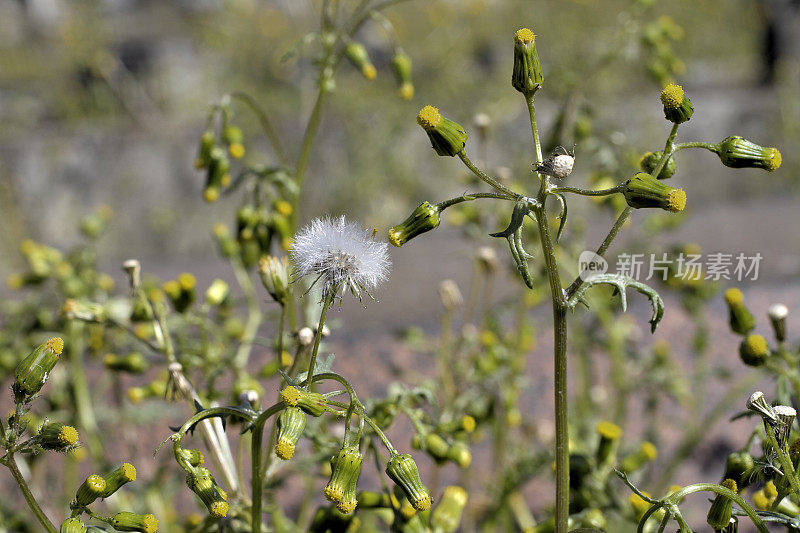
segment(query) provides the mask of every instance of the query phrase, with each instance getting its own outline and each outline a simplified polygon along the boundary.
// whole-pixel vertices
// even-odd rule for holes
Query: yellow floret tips
[[[657,458],[657,448],[652,443],[648,442],[644,442],[641,446],[641,451],[648,460],[653,461]]]
[[[529,44],[535,40],[535,34],[528,28],[522,28],[515,32],[514,38],[515,42],[522,44]]]
[[[603,437],[610,439],[615,440],[620,438],[622,434],[622,429],[617,425],[611,422],[607,421],[600,421],[596,427],[596,431]]]
[[[720,484],[724,487],[730,490],[735,493],[738,492],[737,485],[734,479],[726,479]]]
[[[212,517],[217,518],[222,518],[226,517],[229,507],[228,503],[223,501],[217,501],[212,503],[209,507],[209,513]]]
[[[686,203],[686,195],[683,189],[676,189],[669,193],[668,198],[668,203],[667,210],[671,212],[679,212],[684,210]]]
[[[58,437],[59,442],[65,446],[73,446],[77,445],[79,438],[78,431],[74,427],[70,426],[63,426],[60,431]]]
[[[278,457],[284,460],[288,460],[292,458],[294,454],[295,448],[294,444],[290,442],[286,441],[279,441],[276,446],[275,451]]]
[[[282,390],[280,395],[282,400],[288,405],[293,406],[297,406],[300,395],[299,391],[293,386],[288,386]]]
[[[780,151],[776,148],[772,147],[765,150],[766,157],[764,161],[764,169],[770,172],[777,170],[781,165],[782,161],[782,157]]]
[[[683,101],[684,95],[683,89],[680,85],[674,84],[668,84],[662,91],[660,97],[661,101],[665,108],[675,109],[679,107]]]
[[[56,355],[60,355],[62,352],[64,344],[63,339],[59,337],[55,337],[48,340],[46,344],[49,349],[53,351]]]
[[[421,109],[417,117],[417,123],[426,130],[435,128],[442,121],[442,116],[439,112],[438,108],[430,105],[427,105]]]
[[[724,292],[724,297],[728,305],[735,305],[742,304],[744,300],[744,296],[741,290],[735,287],[729,289]]]

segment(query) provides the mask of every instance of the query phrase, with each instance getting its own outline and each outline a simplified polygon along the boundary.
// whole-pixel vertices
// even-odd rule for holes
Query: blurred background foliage
[[[459,170],[446,159],[423,157],[428,145],[413,121],[418,108],[432,102],[461,124],[470,124],[475,113],[487,113],[492,121],[488,167],[504,162],[516,177],[529,172],[524,110],[508,83],[511,35],[520,25],[534,28],[546,73],[546,88],[538,99],[544,135],[554,126],[555,110],[572,97],[577,119],[592,135],[578,143],[577,172],[569,179],[576,184],[586,183],[588,169],[619,169],[609,161],[623,161],[633,170],[640,153],[660,144],[665,126],[652,97],[666,79],[678,79],[692,96],[698,113],[682,135],[721,139],[734,125],[738,133],[783,148],[784,166],[776,176],[757,176],[756,171],[743,171],[731,178],[718,165],[704,166],[706,153],[681,157],[686,174],[698,171],[686,183],[690,209],[760,197],[778,198],[796,178],[796,150],[787,149],[799,139],[797,36],[790,29],[797,16],[789,1],[717,0],[659,2],[643,12],[629,1],[436,0],[401,3],[387,12],[399,42],[413,59],[416,94],[409,102],[397,97],[390,65],[392,50],[381,24],[367,23],[356,36],[367,48],[379,72],[376,81],[366,81],[354,68],[344,68],[326,110],[305,193],[301,221],[323,211],[350,213],[381,229],[404,217],[411,203],[462,192],[450,177]],[[197,210],[196,199],[203,179],[190,167],[207,107],[225,93],[240,89],[252,95],[272,117],[289,152],[294,153],[313,99],[314,49],[303,37],[317,25],[318,2],[288,0],[114,1],[4,0],[0,2],[0,213],[0,262],[15,262],[17,245],[28,236],[52,244],[70,239],[70,225],[102,202],[115,209],[108,249],[115,264],[123,255],[158,256],[164,251],[203,254],[210,218],[225,216],[231,204]],[[275,164],[251,114],[242,111],[237,118],[250,144],[249,162]],[[777,34],[781,58],[767,75],[769,43]],[[590,76],[598,63],[614,62],[598,76]]]

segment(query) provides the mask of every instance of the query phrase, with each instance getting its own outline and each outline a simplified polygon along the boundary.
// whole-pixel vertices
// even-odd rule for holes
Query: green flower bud
[[[360,491],[357,496],[357,505],[362,508],[400,508],[400,503],[393,494],[382,493],[367,491]]]
[[[727,456],[725,471],[723,477],[725,479],[733,479],[741,489],[750,484],[750,474],[755,466],[755,462],[752,456],[746,452],[733,452]]]
[[[97,499],[103,497],[106,487],[105,479],[101,476],[96,474],[92,474],[86,478],[86,479],[76,492],[75,503],[79,506],[86,506],[92,503]]]
[[[765,338],[757,334],[750,334],[741,343],[739,347],[740,358],[746,365],[756,367],[763,365],[770,354],[770,351]]]
[[[441,500],[431,514],[431,526],[434,531],[439,531],[443,533],[455,533],[461,521],[461,516],[468,499],[467,491],[458,486],[449,486],[444,489]]]
[[[298,407],[289,406],[280,413],[277,423],[277,437],[275,451],[277,456],[284,460],[288,460],[293,456],[297,442],[299,441],[306,424],[306,414]]]
[[[106,354],[103,358],[103,363],[106,368],[110,370],[135,374],[140,374],[147,370],[149,365],[143,355],[138,352],[133,352],[123,356],[118,356],[112,353]]]
[[[397,247],[401,247],[406,242],[421,234],[434,229],[439,226],[441,209],[440,206],[425,201],[419,205],[409,217],[401,223],[389,229],[388,238],[390,243]]]
[[[245,153],[245,149],[243,143],[243,135],[242,131],[239,127],[230,125],[223,130],[222,137],[228,148],[228,154],[235,159],[239,159],[243,157]]]
[[[724,297],[729,311],[729,323],[732,331],[741,335],[746,335],[755,328],[755,319],[746,306],[745,307],[743,293],[737,288],[731,288],[725,291]]]
[[[212,233],[219,247],[222,256],[228,258],[235,256],[239,251],[238,243],[231,237],[229,229],[225,224],[217,223],[212,228]]]
[[[331,458],[331,465],[332,471],[330,479],[324,490],[325,497],[330,501],[335,502],[340,512],[347,514],[353,511],[357,505],[357,495],[356,490],[361,468],[362,456],[357,445],[353,446],[344,446],[337,455]]]
[[[650,174],[655,170],[663,155],[663,151],[659,151],[655,152],[647,152],[640,158],[639,165],[643,172]],[[676,171],[676,163],[675,158],[671,156],[667,161],[656,178],[660,180],[664,180],[673,176]]]
[[[15,370],[15,382],[12,388],[16,397],[20,398],[33,395],[40,391],[52,370],[55,366],[63,349],[63,340],[55,336],[39,346],[19,363]]]
[[[210,153],[205,188],[204,186],[203,196],[206,202],[211,203],[215,202],[219,197],[221,188],[227,187],[230,183],[231,178],[230,173],[230,161],[227,157],[222,149],[218,147],[214,147]]]
[[[437,108],[429,105],[422,108],[417,117],[417,122],[424,130],[428,136],[436,153],[441,156],[454,156],[463,152],[467,138],[465,130],[458,124],[442,116]]]
[[[411,59],[401,48],[397,48],[391,62],[392,69],[394,71],[398,86],[398,93],[404,100],[410,100],[414,94],[414,88],[411,77],[412,65]]]
[[[541,87],[544,79],[541,65],[535,43],[535,36],[531,30],[527,28],[522,28],[516,32],[514,36],[513,69],[511,83],[514,88],[527,96],[532,95]]]
[[[638,173],[626,182],[623,191],[624,196],[628,205],[634,208],[646,208],[657,207],[672,212],[679,212],[684,209],[686,202],[686,196],[683,190],[670,187],[662,183],[648,174],[644,173]]]
[[[435,433],[428,433],[415,440],[420,449],[426,451],[434,460],[441,462],[446,460],[449,448],[449,445],[443,437]]]
[[[112,527],[118,531],[149,533],[156,533],[158,530],[158,521],[153,514],[145,514],[143,515],[131,512],[119,512],[112,517],[109,523]]]
[[[183,469],[187,467],[184,465],[189,465],[192,467],[197,467],[204,464],[204,456],[200,450],[194,449],[190,449],[178,448],[175,452],[176,459]]]
[[[212,306],[218,306],[223,304],[226,300],[230,292],[229,285],[223,280],[218,278],[213,280],[211,284],[206,291],[205,296],[206,303]]]
[[[190,273],[183,273],[178,276],[177,280],[171,280],[164,283],[162,288],[169,298],[173,306],[177,312],[181,313],[185,312],[194,301],[195,297],[196,278]]]
[[[471,463],[472,458],[471,453],[467,444],[461,441],[455,441],[448,447],[447,456],[448,460],[456,464],[461,468],[468,468]]]
[[[724,165],[732,168],[760,168],[770,172],[777,170],[781,166],[782,158],[780,151],[776,148],[772,147],[762,147],[739,136],[729,136],[721,142],[715,147],[715,151]]]
[[[616,459],[616,450],[620,439],[622,435],[622,430],[619,426],[608,421],[601,421],[596,426],[596,431],[600,438],[596,454],[596,460],[598,465],[614,463]]]
[[[186,483],[190,490],[198,496],[207,508],[211,517],[216,518],[221,518],[226,516],[229,508],[227,501],[227,493],[219,487],[209,470],[203,467],[197,467],[189,471],[186,479]]]
[[[694,110],[691,102],[685,95],[682,87],[675,84],[668,84],[662,91],[660,96],[664,111],[665,118],[675,124],[680,124],[688,121],[691,117]]]
[[[289,295],[289,287],[290,267],[288,259],[285,255],[279,258],[271,256],[261,257],[259,261],[258,271],[263,285],[272,298],[281,305],[285,304]]]
[[[604,514],[599,508],[591,508],[584,511],[581,515],[577,524],[578,528],[586,528],[593,531],[607,531],[607,522]]]
[[[78,518],[67,518],[60,526],[60,533],[85,533],[87,529],[84,523]]]
[[[105,498],[111,495],[121,488],[125,484],[136,480],[136,470],[134,466],[129,463],[124,463],[115,470],[103,476],[106,485],[105,490],[102,496]]]
[[[428,489],[422,484],[416,464],[413,459],[409,454],[398,455],[394,454],[390,459],[386,468],[386,474],[401,488],[411,504],[418,511],[426,511],[430,509],[432,501]]]
[[[377,72],[375,67],[370,60],[367,50],[362,44],[355,42],[349,42],[345,48],[345,55],[355,67],[359,69],[364,77],[369,80],[375,79]]]
[[[211,152],[215,144],[215,136],[213,130],[207,130],[201,135],[199,148],[198,150],[198,154],[195,160],[194,165],[196,169],[200,169],[204,168],[209,164]]]
[[[768,315],[777,341],[781,343],[786,340],[786,321],[788,314],[788,308],[783,304],[772,304],[768,309]]]
[[[716,530],[722,529],[728,526],[732,515],[733,500],[729,497],[725,496],[721,494],[717,494],[712,504],[707,516],[707,523]],[[736,482],[731,479],[726,479],[720,484],[734,493],[738,493]]]
[[[643,442],[637,451],[625,457],[620,464],[620,470],[627,473],[631,473],[640,469],[648,462],[654,461],[657,457],[657,449],[651,442]]]
[[[288,406],[298,407],[311,416],[318,417],[322,415],[326,410],[326,400],[321,393],[308,391],[291,386],[288,386],[281,391],[280,397]]]
[[[44,449],[62,452],[66,452],[71,451],[78,446],[79,435],[77,431],[74,427],[55,422],[48,422],[42,426],[36,438],[38,444]]]

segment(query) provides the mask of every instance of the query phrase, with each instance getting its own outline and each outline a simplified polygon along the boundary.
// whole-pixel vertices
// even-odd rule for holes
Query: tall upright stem
[[[556,533],[567,533],[569,512],[569,452],[567,368],[567,325],[566,320],[567,302],[561,282],[546,210],[546,201],[550,187],[548,175],[541,175],[541,186],[537,197],[538,206],[535,210],[541,245],[544,256],[553,305],[554,331],[554,387],[556,479],[556,494],[555,529]],[[527,94],[526,101],[530,118],[535,151],[538,163],[542,160],[541,146],[535,112],[533,94]]]
[[[57,533],[57,529],[47,517],[39,505],[32,493],[20,471],[14,457],[14,453],[10,452],[5,460],[5,464],[9,468],[25,499],[35,516],[48,533]]]

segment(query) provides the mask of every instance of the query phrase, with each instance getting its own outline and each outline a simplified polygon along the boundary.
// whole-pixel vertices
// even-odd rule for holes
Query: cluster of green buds
[[[362,456],[357,445],[345,446],[341,448],[339,452],[330,459],[332,472],[330,479],[324,490],[325,497],[336,505],[339,511],[345,514],[351,513],[357,507],[357,484],[361,470]]]
[[[236,217],[237,229],[237,238],[243,263],[249,267],[255,264],[261,256],[270,252],[272,241],[277,238],[281,247],[287,250],[290,237],[290,224],[289,219],[293,211],[291,203],[285,200],[276,200],[271,203],[271,210],[265,204],[259,207],[249,204],[242,205],[237,211]]]
[[[421,234],[434,229],[439,226],[440,222],[441,206],[425,201],[417,207],[411,215],[401,223],[390,228],[388,235],[389,242],[396,247],[400,247],[408,241]]]
[[[730,288],[725,293],[725,300],[728,308],[730,329],[735,333],[743,337],[739,347],[739,353],[742,360],[746,365],[755,367],[762,366],[770,360],[774,353],[764,336],[752,332],[757,324],[755,318],[745,304],[743,293],[737,288]],[[788,315],[788,310],[784,304],[773,304],[768,310],[768,315],[778,347],[776,351],[780,352],[786,339],[786,319]]]
[[[195,290],[196,286],[196,277],[187,271],[179,275],[176,280],[169,280],[163,283],[162,288],[172,304],[175,310],[179,313],[185,312],[195,300],[196,296]]]
[[[623,194],[628,205],[634,208],[647,208],[656,207],[671,212],[681,212],[686,206],[686,195],[683,190],[670,187],[661,182],[649,174],[642,172],[637,174],[624,183]]]
[[[689,98],[685,96],[683,88],[679,85],[675,84],[668,84],[662,91],[660,96],[663,107],[664,114],[666,119],[674,124],[682,124],[690,119],[694,110],[693,106]]]
[[[432,499],[428,490],[422,483],[417,466],[410,454],[393,454],[387,464],[386,469],[386,473],[391,480],[401,489],[415,510],[421,512],[431,509]]]
[[[672,43],[683,38],[684,30],[671,17],[664,15],[646,24],[642,31],[642,43],[648,53],[647,66],[648,73],[660,84],[664,85],[675,77],[683,74],[686,67],[684,62],[678,58],[673,48]]]
[[[58,361],[63,349],[64,344],[62,338],[55,337],[50,339],[36,348],[18,364],[14,372],[15,381],[12,387],[17,404],[30,398],[41,390]]]
[[[472,458],[470,450],[466,443],[460,440],[456,440],[449,442],[442,436],[437,433],[432,432],[422,435],[415,435],[412,441],[412,446],[416,449],[422,450],[432,457],[436,462],[441,463],[448,461],[453,462],[461,468],[467,468],[471,463]]]
[[[231,112],[230,107],[230,98],[226,97],[220,105],[213,108],[209,116],[208,126],[200,138],[198,150],[194,165],[197,170],[206,170],[206,182],[204,187],[203,196],[206,201],[210,203],[218,200],[221,190],[231,184],[231,162],[229,158],[240,159],[245,155],[244,138],[242,130],[237,126],[230,123]],[[219,134],[213,126],[213,119],[218,112],[222,115],[222,125]]]
[[[145,533],[155,533],[158,529],[158,521],[153,514],[140,514],[124,511],[109,517],[103,517],[91,512],[86,508],[100,498],[107,498],[115,493],[126,484],[136,480],[136,469],[129,463],[125,463],[114,470],[104,475],[94,474],[89,475],[76,491],[75,497],[70,506],[73,511],[73,515],[88,512],[91,516],[107,523],[119,531],[133,531]],[[61,524],[61,531],[85,531],[85,527],[75,515]]]

